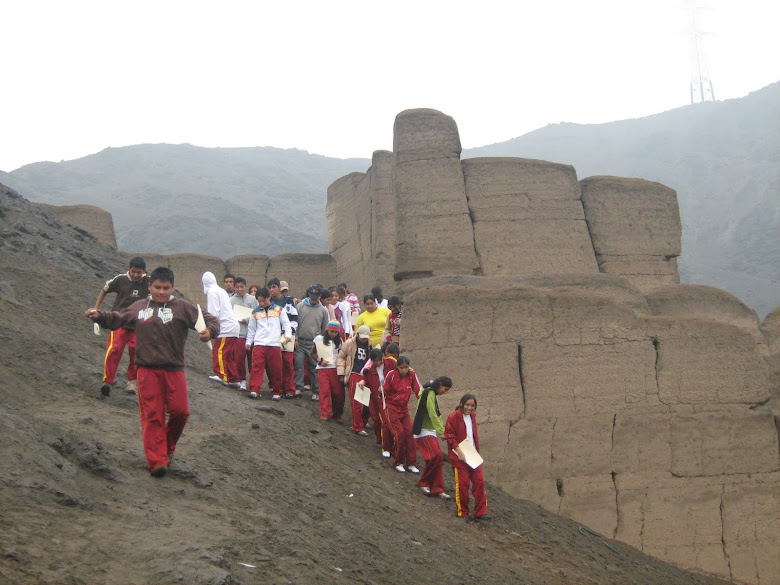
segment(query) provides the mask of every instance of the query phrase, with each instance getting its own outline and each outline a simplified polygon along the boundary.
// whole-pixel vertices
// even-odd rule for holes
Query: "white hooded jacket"
[[[227,292],[218,286],[214,273],[206,271],[202,277],[202,281],[207,301],[207,312],[213,315],[219,320],[220,328],[219,338],[226,337],[239,337],[240,331],[239,321],[234,316],[230,299]]]

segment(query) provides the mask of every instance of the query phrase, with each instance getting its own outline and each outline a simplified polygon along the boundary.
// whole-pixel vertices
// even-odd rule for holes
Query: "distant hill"
[[[644,178],[665,184],[677,190],[683,223],[683,254],[679,261],[682,282],[713,285],[733,293],[763,316],[780,303],[780,82],[739,99],[692,105],[644,118],[594,125],[563,124],[551,125],[505,142],[464,151],[463,157],[510,156],[542,159],[574,165],[580,178],[602,174]],[[92,204],[112,212],[120,250],[167,253],[192,252],[227,257],[244,253],[327,252],[327,235],[325,217],[326,189],[333,180],[354,171],[367,171],[370,159],[333,159],[294,149],[258,148],[211,148],[163,144],[112,148],[74,161],[35,163],[8,173],[0,172],[0,181],[32,200],[59,205]]]
[[[325,217],[325,194],[327,186],[339,177],[357,170],[364,171],[370,166],[370,159],[337,159],[311,154],[306,151],[266,147],[244,148],[203,148],[190,145],[146,144],[105,150],[76,160],[57,163],[43,162],[27,165],[10,173],[0,172],[0,182],[12,187],[31,200],[58,205],[93,204],[113,213],[118,245],[121,250],[166,253],[192,252],[228,258],[242,253],[258,253],[270,256],[285,252],[328,252]]]
[[[677,190],[683,225],[683,253],[679,261],[682,282],[711,285],[731,292],[757,311],[761,317],[780,304],[780,83],[776,83],[740,99],[691,105],[648,117],[596,125],[561,124],[551,125],[505,142],[464,151],[463,158],[505,156],[542,159],[574,165],[580,178],[596,175],[612,175],[642,178],[662,183]]]

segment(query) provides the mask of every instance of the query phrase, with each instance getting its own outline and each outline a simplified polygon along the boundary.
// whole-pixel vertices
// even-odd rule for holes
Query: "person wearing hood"
[[[212,380],[238,387],[241,381],[239,374],[237,360],[239,356],[238,344],[244,342],[240,337],[240,325],[233,313],[232,306],[228,293],[217,285],[216,277],[213,273],[207,271],[202,276],[202,281],[207,301],[206,311],[218,319],[220,327],[220,332],[213,345],[212,352],[212,364],[214,375],[208,377]]]
[[[189,329],[196,329],[199,313],[198,307],[189,301],[173,297],[174,273],[166,267],[159,267],[150,274],[150,295],[137,301],[120,311],[107,312],[92,308],[85,311],[85,316],[105,328],[113,331],[127,326],[135,331],[137,339],[136,356],[139,406],[143,443],[148,471],[155,477],[162,477],[166,474],[178,442],[189,416],[188,393],[185,373],[184,351]],[[219,333],[219,321],[207,312],[202,312],[206,328],[199,332],[200,341],[207,342]]]

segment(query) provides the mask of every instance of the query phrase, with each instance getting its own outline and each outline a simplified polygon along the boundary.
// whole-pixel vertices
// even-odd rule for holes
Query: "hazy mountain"
[[[666,184],[677,191],[683,225],[683,253],[678,262],[683,282],[711,285],[727,290],[757,310],[761,317],[780,304],[780,82],[739,99],[691,105],[648,117],[596,125],[561,124],[551,125],[505,142],[464,151],[463,157],[506,156],[542,159],[574,165],[580,179],[597,174],[644,178]]]
[[[328,252],[325,217],[326,188],[334,180],[356,170],[364,171],[371,165],[368,159],[334,159],[295,149],[286,150],[268,147],[242,148],[205,148],[188,145],[146,144],[119,148],[110,148],[80,159],[58,163],[44,162],[27,165],[10,173],[0,173],[0,181],[35,201],[59,205],[82,203],[96,205],[113,214],[119,249],[130,251],[139,250],[163,253],[194,252],[227,258],[242,253]]]
[[[763,316],[780,302],[780,82],[742,98],[692,105],[644,118],[594,125],[563,124],[551,125],[506,142],[465,151],[462,157],[491,156],[514,156],[554,161],[574,165],[580,178],[603,174],[643,178],[660,182],[677,190],[683,223],[683,254],[679,261],[682,281],[716,286],[733,293]],[[0,181],[32,200],[60,205],[85,203],[102,207],[113,214],[120,250],[168,253],[195,252],[227,258],[241,253],[327,252],[325,209],[327,185],[349,172],[368,170],[370,159],[333,159],[294,149],[258,148],[211,148],[163,144],[113,148],[74,161],[37,163],[0,175]]]

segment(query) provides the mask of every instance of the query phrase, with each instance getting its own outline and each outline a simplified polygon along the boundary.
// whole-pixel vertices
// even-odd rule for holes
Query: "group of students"
[[[206,310],[174,295],[174,273],[163,266],[146,275],[143,258],[132,258],[128,271],[106,282],[94,307],[84,312],[86,317],[109,330],[101,394],[108,396],[115,381],[116,370],[125,346],[130,348],[127,392],[138,392],[143,441],[150,473],[156,477],[164,476],[190,413],[184,372],[184,347],[189,329],[196,329],[202,342],[213,341],[213,380],[246,390],[251,398],[259,398],[266,369],[273,399],[300,397],[308,370],[312,399],[318,401],[320,419],[341,422],[348,393],[354,435],[365,437],[370,419],[383,458],[392,458],[396,471],[421,474],[416,465],[418,447],[426,465],[417,484],[426,496],[452,499],[444,490],[443,455],[437,440],[446,440],[448,458],[454,470],[457,515],[476,520],[486,515],[487,503],[481,465],[471,468],[461,448],[464,439],[479,452],[475,410],[478,403],[473,395],[466,394],[444,424],[436,398],[453,388],[449,377],[439,377],[423,386],[399,346],[402,303],[396,296],[385,300],[377,287],[362,300],[366,310],[352,318],[361,306],[344,282],[331,290],[315,284],[308,288],[302,300],[291,298],[286,282],[271,278],[266,287],[247,284],[244,278],[226,275],[220,288],[212,272],[203,273],[202,281],[207,300]],[[112,311],[99,311],[99,306],[108,293],[117,293]],[[410,416],[408,404],[413,391],[418,402],[414,419]],[[473,517],[469,510],[469,486],[475,499]],[[237,304],[247,310],[233,311]]]

